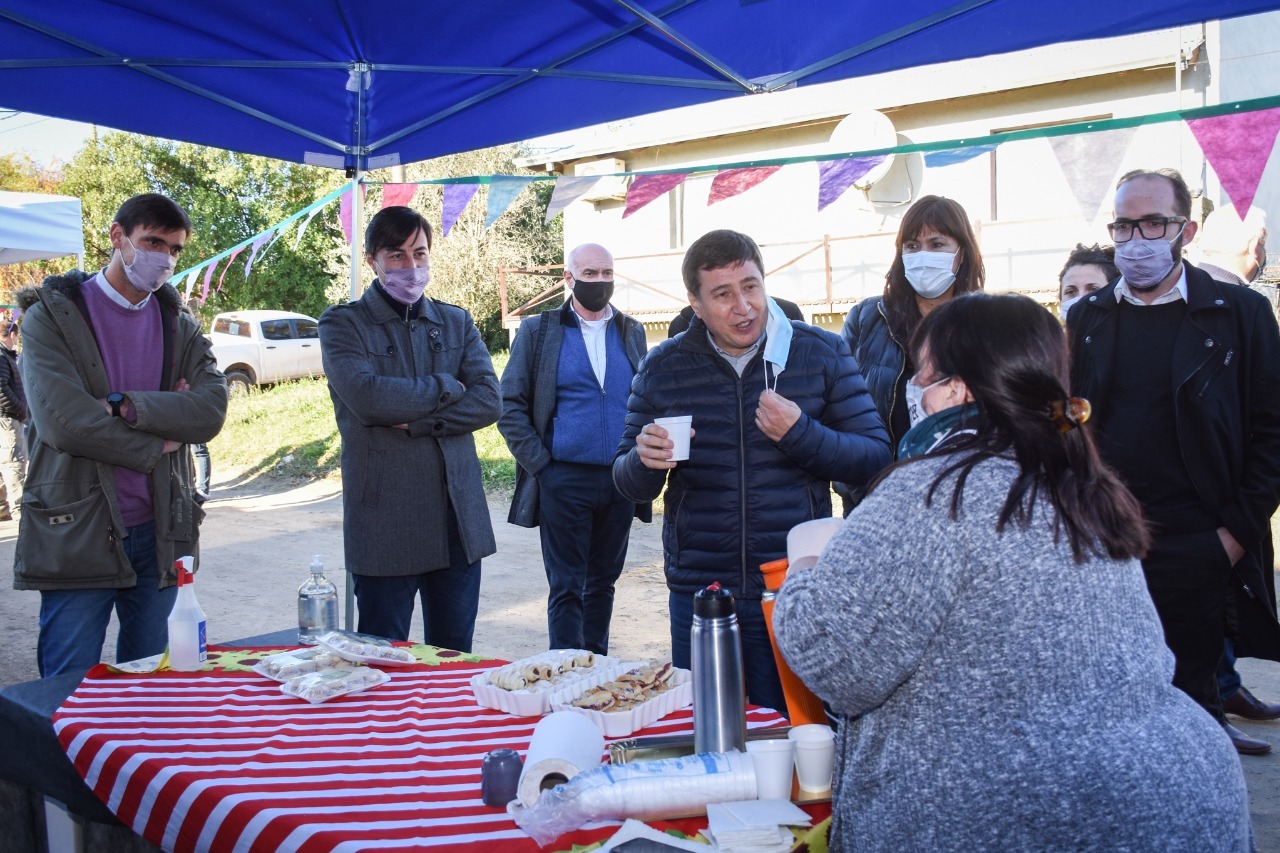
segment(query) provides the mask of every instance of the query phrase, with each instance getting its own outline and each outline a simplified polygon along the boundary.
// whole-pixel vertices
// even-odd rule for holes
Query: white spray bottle
[[[201,669],[207,660],[206,629],[205,615],[196,599],[192,569],[193,561],[192,556],[184,556],[175,561],[175,568],[178,574],[178,592],[175,604],[168,618],[169,650],[169,665],[172,670],[189,672]]]

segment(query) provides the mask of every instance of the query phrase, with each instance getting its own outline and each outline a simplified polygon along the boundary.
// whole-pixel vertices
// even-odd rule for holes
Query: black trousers
[[[540,514],[540,534],[544,564],[549,586],[548,610],[548,648],[586,649],[599,654],[607,654],[615,585],[624,567],[635,504],[622,496],[613,485],[611,466],[552,461],[538,475]]]
[[[1147,586],[1161,621],[1166,643],[1175,656],[1176,663],[1173,683],[1220,721],[1223,717],[1216,675],[1223,652],[1225,610],[1231,573],[1230,560],[1215,530],[1205,532],[1158,535],[1143,565]]]

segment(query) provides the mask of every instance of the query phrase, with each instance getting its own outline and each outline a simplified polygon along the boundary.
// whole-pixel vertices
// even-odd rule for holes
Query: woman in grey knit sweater
[[[1246,791],[1237,757],[1222,728],[1171,683],[1173,665],[1138,562],[1148,540],[1137,503],[1099,459],[1086,430],[1087,403],[1066,399],[1067,360],[1062,330],[1052,316],[1025,296],[976,294],[952,301],[929,316],[915,336],[918,424],[903,438],[904,455],[851,515],[814,568],[791,575],[778,597],[774,618],[778,642],[793,670],[839,715],[832,849],[1067,850],[1247,850],[1252,845]]]

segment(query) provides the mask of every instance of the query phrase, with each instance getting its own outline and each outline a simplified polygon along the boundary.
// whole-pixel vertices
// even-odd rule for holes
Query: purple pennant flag
[[[211,280],[217,264],[211,263],[207,266],[202,287],[202,292],[200,301],[202,305],[206,303],[209,296]]]
[[[263,246],[275,236],[275,231],[273,230],[261,235],[255,239],[251,245],[251,253],[246,265],[245,274],[246,281],[249,278],[253,265]]]
[[[819,161],[819,191],[818,212],[823,210],[838,199],[861,178],[885,160],[885,155],[860,158],[847,158],[836,160]]]
[[[479,190],[479,184],[446,184],[443,189],[442,232],[447,237],[450,231],[470,201]]]

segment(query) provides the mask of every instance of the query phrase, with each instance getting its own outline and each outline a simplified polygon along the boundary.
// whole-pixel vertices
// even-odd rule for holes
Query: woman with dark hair
[[[888,272],[882,297],[861,301],[850,310],[842,331],[863,373],[869,391],[890,436],[893,450],[912,423],[904,393],[907,378],[914,372],[906,348],[917,326],[929,313],[957,295],[982,290],[985,279],[985,269],[976,238],[964,208],[953,200],[932,195],[923,197],[906,210],[895,241],[896,256]]]
[[[776,638],[792,669],[839,715],[831,849],[1057,849],[1247,850],[1251,842],[1246,790],[1237,757],[1221,727],[1171,683],[1173,664],[1138,562],[1149,541],[1139,506],[1114,473],[1101,462],[1087,428],[1088,403],[1068,397],[1065,336],[1054,317],[1026,296],[977,294],[954,300],[926,317],[912,340],[924,420],[905,435],[902,453],[830,542],[816,567],[790,575],[777,598],[774,615]]]
[[[1119,277],[1120,273],[1114,262],[1114,246],[1094,244],[1090,246],[1078,243],[1069,255],[1059,276],[1060,292],[1059,316],[1065,319],[1069,307],[1084,296],[1102,288]]]

